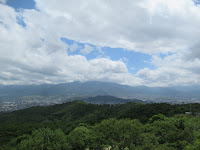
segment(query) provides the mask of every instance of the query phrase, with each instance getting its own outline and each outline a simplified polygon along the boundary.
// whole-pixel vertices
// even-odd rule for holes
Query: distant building
[[[185,112],[185,114],[192,114],[192,112]]]
[[[200,113],[194,112],[195,113],[189,112],[185,112],[185,114],[192,115],[200,116]]]

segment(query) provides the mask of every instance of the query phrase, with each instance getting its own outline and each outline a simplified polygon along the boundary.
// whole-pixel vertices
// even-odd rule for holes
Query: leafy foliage
[[[34,130],[31,135],[26,135],[26,134],[15,139],[11,141],[11,145],[17,145],[17,149],[22,150],[35,150],[33,149],[42,150],[51,150],[55,149],[60,150],[65,150],[72,149],[67,141],[66,135],[61,131],[63,130],[58,129],[54,131],[48,128],[41,128],[37,130]]]
[[[186,111],[189,111],[189,105],[152,104],[142,104],[130,102],[122,105],[100,105],[88,104],[81,101],[76,101],[63,104],[45,107],[35,107],[10,113],[0,115],[0,149],[4,150],[15,149],[23,150],[27,149],[48,150],[54,149],[67,150],[78,150],[92,149],[99,150],[108,148],[118,150],[126,149],[133,150],[198,150],[200,142],[200,119],[198,116],[186,115],[182,114]],[[193,104],[196,111],[200,110],[200,104]]]

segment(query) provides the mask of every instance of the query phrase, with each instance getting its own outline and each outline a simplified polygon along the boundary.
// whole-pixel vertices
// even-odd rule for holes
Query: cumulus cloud
[[[77,43],[74,42],[73,44],[69,46],[69,49],[72,53],[73,52],[79,49],[80,48]]]
[[[90,46],[87,44],[85,44],[83,49],[79,51],[81,52],[80,53],[87,55],[88,54],[92,52],[93,50],[94,52],[94,48]]]
[[[17,23],[17,16],[23,12],[15,12],[15,10],[5,5],[0,5],[1,22],[0,27],[0,48],[1,46],[0,55],[0,84],[30,84],[53,83],[96,80],[101,81],[114,81],[118,83],[125,84],[125,76],[129,75],[129,78],[137,80],[137,78],[129,74],[126,65],[121,61],[113,61],[108,58],[101,58],[91,59],[89,62],[84,56],[80,55],[68,55],[67,50],[70,47],[71,52],[72,51],[77,49],[77,45],[72,45],[71,47],[61,41],[59,36],[55,34],[50,34],[49,32],[45,32],[37,28],[37,24],[33,24],[32,22],[26,21],[27,27],[25,28]],[[93,48],[86,44],[81,52],[87,54],[93,50]],[[40,13],[35,10],[25,10],[26,15],[36,15]],[[139,82],[136,82],[137,85]]]
[[[200,59],[200,41],[198,41],[198,42],[191,46],[188,51],[185,55],[185,59],[187,60],[191,60]]]
[[[135,85],[160,86],[183,85],[198,84],[200,80],[199,72],[200,68],[200,63],[199,44],[200,32],[199,28],[200,22],[200,8],[194,4],[192,0],[183,0],[179,1],[169,0],[129,0],[125,1],[117,0],[99,0],[95,1],[91,0],[87,1],[78,0],[74,1],[68,0],[60,0],[59,3],[55,0],[35,0],[38,11],[34,9],[21,10],[17,12],[12,8],[0,3],[0,83],[5,84],[31,84],[69,82],[77,80],[82,81],[94,80],[103,81],[110,81],[122,84]],[[151,64],[156,67],[155,69],[145,68],[141,69],[134,75],[129,72],[125,63],[122,60],[114,61],[109,58],[95,58],[91,60],[87,60],[85,56],[79,55],[69,55],[67,50],[73,52],[81,48],[75,43],[71,45],[64,43],[59,38],[65,37],[83,43],[90,43],[100,48],[96,48],[101,52],[100,47],[106,46],[111,47],[119,47],[128,50],[152,55]],[[80,53],[86,55],[95,50],[89,44],[85,44]],[[26,25],[26,28],[19,24],[17,18],[21,18]],[[7,1],[1,0],[0,2],[4,3]],[[164,58],[159,54],[165,54]]]
[[[142,78],[147,85],[152,86],[166,86],[185,85],[185,86],[192,85],[198,85],[200,81],[200,75],[199,77],[200,71],[200,60],[197,59],[193,61],[186,61],[184,57],[186,56],[179,54],[172,54],[174,55],[169,55],[163,58],[161,56],[157,55],[153,55],[152,58],[151,63],[155,65],[157,69],[153,69],[145,68],[138,71],[136,75],[140,78]]]
[[[133,0],[127,0],[125,3],[120,0],[112,0],[108,1],[104,0],[98,1],[84,1],[78,0],[74,1],[62,0],[58,3],[54,0],[50,1],[46,0],[42,1],[36,0],[36,5],[38,9],[50,16],[52,23],[60,21],[59,25],[56,27],[56,31],[61,31],[67,37],[76,40],[94,44],[95,45],[115,47],[120,47],[141,52],[150,54],[155,53],[161,53],[176,52],[181,50],[184,51],[193,41],[199,37],[200,9],[196,6],[192,0],[183,0],[174,2],[174,0],[143,0],[139,1]]]
[[[6,4],[7,0],[0,0],[0,3]]]

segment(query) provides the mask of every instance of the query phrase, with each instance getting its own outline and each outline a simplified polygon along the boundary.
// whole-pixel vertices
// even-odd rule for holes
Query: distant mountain
[[[133,86],[122,85],[114,83],[104,82],[91,81],[89,82],[75,82],[67,83],[53,84],[31,85],[1,85],[0,88],[0,99],[11,99],[18,98],[24,96],[34,95],[47,96],[52,96],[61,95],[70,97],[81,96],[90,96],[105,95],[109,95],[124,98],[137,98],[143,96],[143,97],[148,96],[153,96],[180,97],[196,97],[200,98],[200,87],[196,86],[192,87],[193,86],[187,87],[182,86],[176,87],[157,87],[135,86],[131,87]]]

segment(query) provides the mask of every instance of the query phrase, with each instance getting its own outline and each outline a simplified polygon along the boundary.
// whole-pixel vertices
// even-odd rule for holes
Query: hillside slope
[[[54,129],[60,128],[65,134],[69,133],[81,123],[85,123],[89,125],[94,125],[101,122],[103,120],[111,118],[122,119],[128,118],[131,119],[139,119],[139,121],[143,123],[147,123],[152,116],[158,114],[163,114],[168,117],[172,116],[175,114],[183,114],[190,109],[190,105],[172,105],[163,103],[159,104],[143,104],[139,103],[129,102],[125,104],[111,105],[99,105],[86,103],[82,101],[75,101],[62,104],[45,107],[34,107],[22,110],[15,111],[10,113],[0,114],[0,142],[2,145],[6,144],[13,138],[24,134],[31,133],[34,129],[38,129],[44,127],[48,127]],[[200,104],[193,104],[193,110],[200,110]]]

